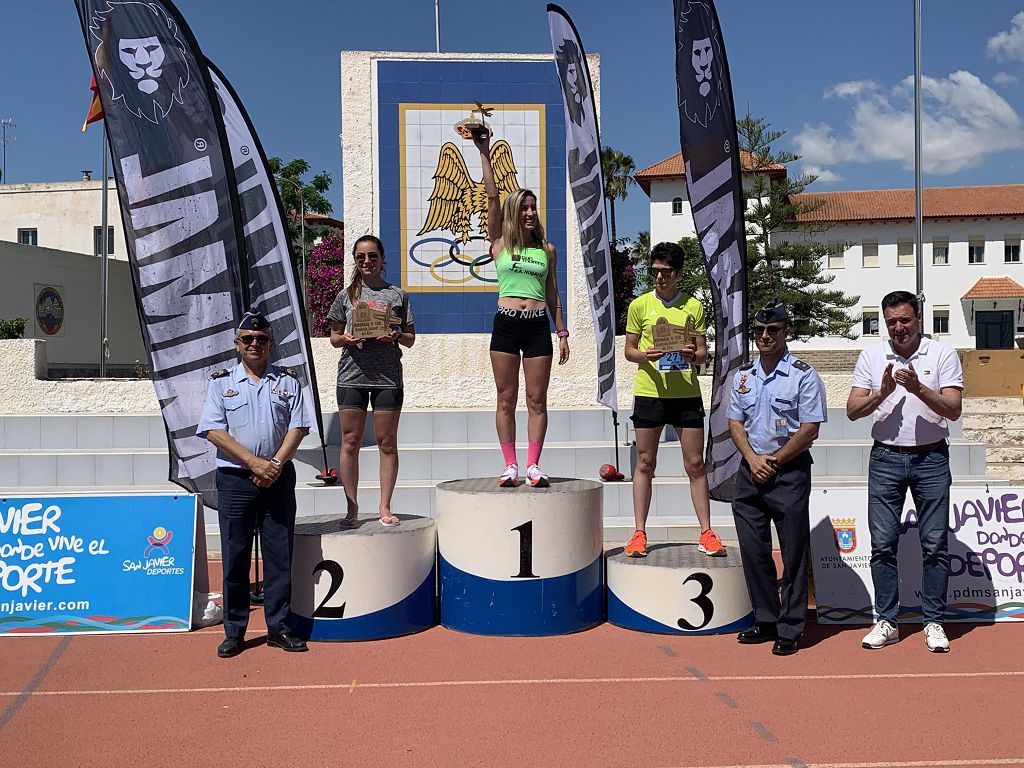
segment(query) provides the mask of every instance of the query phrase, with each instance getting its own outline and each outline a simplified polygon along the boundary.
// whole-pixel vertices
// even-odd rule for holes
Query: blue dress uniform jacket
[[[283,464],[278,480],[268,487],[261,488],[252,483],[250,471],[226,453],[218,450],[217,461],[218,517],[220,526],[224,584],[224,624],[226,637],[242,638],[247,628],[250,604],[250,571],[253,539],[256,531],[260,531],[264,568],[264,610],[269,634],[280,634],[291,631],[286,623],[290,610],[291,582],[291,557],[296,506],[294,465],[289,461]],[[207,398],[197,430],[197,436],[204,437],[212,430],[224,430],[239,443],[259,457],[269,459],[274,456],[290,429],[311,426],[304,405],[300,382],[289,369],[268,365],[261,380],[256,382],[249,378],[242,364],[238,362],[234,367],[215,373],[210,380]]]
[[[728,417],[744,423],[751,447],[760,455],[774,454],[803,423],[822,423],[827,421],[826,397],[823,382],[815,370],[792,355],[787,349],[771,374],[765,374],[758,361],[736,372],[731,390]]]
[[[747,585],[756,621],[760,624],[774,625],[780,638],[796,641],[804,629],[807,605],[807,564],[809,545],[809,503],[812,463],[809,451],[805,451],[777,468],[776,474],[765,483],[755,483],[746,460],[742,462],[737,477],[733,511]],[[752,449],[762,456],[776,453],[804,423],[821,423],[827,420],[825,392],[821,379],[809,365],[792,356],[787,349],[774,370],[766,375],[758,362],[741,368],[733,378],[728,417],[742,423]],[[771,547],[771,524],[776,526],[783,563],[783,579],[778,583]]]
[[[268,364],[263,379],[258,384],[249,378],[241,362],[231,368],[214,374],[209,384],[207,397],[197,429],[197,436],[205,438],[210,430],[219,429],[227,431],[235,440],[261,458],[270,459],[282,443],[287,432],[291,429],[311,426],[304,404],[301,385],[298,379],[286,369]],[[216,463],[218,467],[245,468],[233,458],[218,450]]]

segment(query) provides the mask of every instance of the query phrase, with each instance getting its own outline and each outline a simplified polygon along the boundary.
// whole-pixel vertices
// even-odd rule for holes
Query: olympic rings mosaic
[[[484,276],[480,271],[483,266],[493,262],[493,256],[489,251],[473,259],[464,258],[459,242],[444,237],[427,237],[414,242],[409,249],[408,256],[416,264],[428,268],[431,277],[442,284],[455,285],[464,285],[474,280],[488,284],[496,284],[498,279]],[[448,245],[448,254],[427,260],[417,257],[417,250],[430,243],[440,243]],[[469,268],[469,274],[460,278],[449,277],[441,274],[437,271],[453,265]],[[470,242],[475,241],[486,242],[486,238],[480,235],[470,236]]]

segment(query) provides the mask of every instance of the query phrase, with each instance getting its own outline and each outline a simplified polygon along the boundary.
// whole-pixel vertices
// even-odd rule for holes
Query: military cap
[[[259,310],[253,307],[244,315],[238,327],[238,332],[253,331],[262,331],[272,338],[273,334],[272,328],[270,324]]]
[[[763,323],[782,322],[789,323],[789,315],[784,304],[780,298],[773,298],[760,310],[754,316],[755,321]]]

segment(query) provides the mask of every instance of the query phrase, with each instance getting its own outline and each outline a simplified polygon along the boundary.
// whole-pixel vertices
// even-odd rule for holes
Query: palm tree
[[[602,150],[602,171],[604,178],[604,194],[610,205],[612,247],[615,247],[617,240],[615,213],[615,200],[627,198],[629,186],[635,183],[633,178],[636,168],[633,158],[610,147],[605,146]]]

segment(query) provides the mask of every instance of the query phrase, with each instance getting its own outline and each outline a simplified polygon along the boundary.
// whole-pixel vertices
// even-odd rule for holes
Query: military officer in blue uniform
[[[812,460],[809,449],[819,432],[819,424],[827,420],[826,396],[822,379],[809,365],[793,356],[788,350],[789,314],[780,299],[775,299],[754,315],[753,334],[760,358],[736,372],[731,390],[728,414],[731,435],[742,456],[732,506],[747,587],[755,614],[755,627],[738,634],[740,644],[772,642],[774,655],[790,655],[798,651],[798,640],[804,629],[808,595],[807,568],[809,545],[809,502]],[[783,563],[783,575],[780,588],[772,555],[771,522],[775,522]]]
[[[254,530],[260,529],[264,563],[264,607],[268,633],[267,645],[292,652],[307,651],[306,642],[292,633],[286,623],[290,608],[291,588],[291,561],[295,512],[295,470],[291,460],[310,425],[304,406],[301,385],[294,372],[268,363],[273,341],[271,325],[260,312],[252,308],[243,318],[236,333],[235,348],[241,359],[235,366],[213,373],[197,434],[217,446],[217,483],[224,583],[224,625],[226,637],[217,649],[219,657],[228,658],[241,654],[250,610],[249,574]]]

